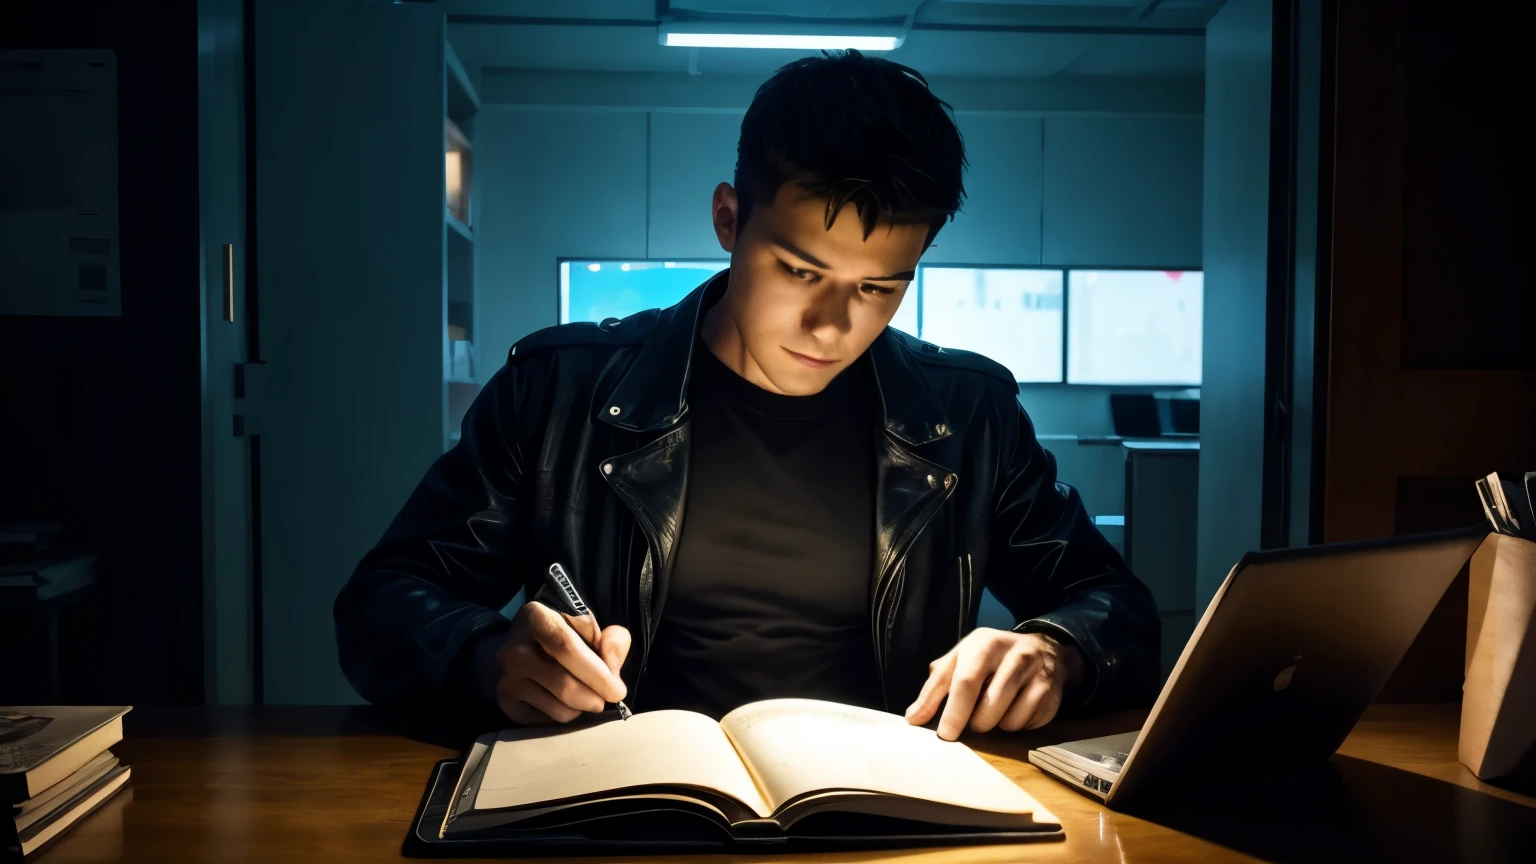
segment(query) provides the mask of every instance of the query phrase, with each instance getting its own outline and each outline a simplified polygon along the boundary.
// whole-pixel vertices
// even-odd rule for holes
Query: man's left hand
[[[1038,728],[1049,722],[1059,710],[1065,688],[1082,680],[1082,659],[1077,650],[1040,633],[1018,633],[987,628],[976,628],[947,653],[930,664],[930,674],[914,703],[906,710],[905,717],[913,726],[927,723],[948,696],[938,727],[939,738],[954,741],[967,726],[974,732],[985,732],[997,727],[1007,731]]]

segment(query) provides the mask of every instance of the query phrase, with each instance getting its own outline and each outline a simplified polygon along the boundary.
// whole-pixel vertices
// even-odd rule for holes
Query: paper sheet
[[[933,730],[910,725],[902,716],[817,700],[781,699],[748,704],[725,716],[720,725],[749,760],[749,765],[774,808],[800,794],[826,789],[861,789],[1001,813],[1038,814],[1045,812],[1034,799],[963,744],[941,740]]]
[[[572,731],[554,727],[503,731],[493,748],[474,804],[477,810],[516,807],[642,785],[675,784],[709,788],[731,795],[763,817],[771,813],[729,740],[711,718],[691,712],[668,710],[638,713],[628,720],[612,720]]]

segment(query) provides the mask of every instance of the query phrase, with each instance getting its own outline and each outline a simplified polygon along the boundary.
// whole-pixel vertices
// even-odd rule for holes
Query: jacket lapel
[[[724,270],[692,291],[675,305],[661,311],[655,324],[630,368],[600,407],[596,420],[635,432],[657,431],[680,422],[686,413],[686,393],[694,346],[698,337],[702,312],[720,298],[727,285],[729,270]]]

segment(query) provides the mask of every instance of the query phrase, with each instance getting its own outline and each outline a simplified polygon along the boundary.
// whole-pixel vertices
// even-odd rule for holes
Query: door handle
[[[235,319],[234,314],[234,275],[233,244],[224,244],[222,248],[223,311],[224,322],[233,323]]]

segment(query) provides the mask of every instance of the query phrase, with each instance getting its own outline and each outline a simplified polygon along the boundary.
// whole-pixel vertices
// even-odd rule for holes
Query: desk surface
[[[1130,713],[1021,734],[973,736],[967,742],[1063,820],[1068,838],[1062,843],[789,856],[798,861],[1006,862],[1315,861],[1320,857],[1358,860],[1513,861],[1536,850],[1536,799],[1480,783],[1456,761],[1457,706],[1375,706],[1332,760],[1298,788],[1220,789],[1220,799],[1194,806],[1185,801],[1150,820],[1113,812],[1039,772],[1024,757],[1030,747],[1137,727],[1141,717]],[[432,764],[457,752],[455,733],[430,733],[366,708],[140,709],[128,715],[127,739],[114,750],[133,767],[132,785],[31,862],[167,862],[374,861],[395,859]],[[774,860],[760,855],[691,857],[697,862]]]

